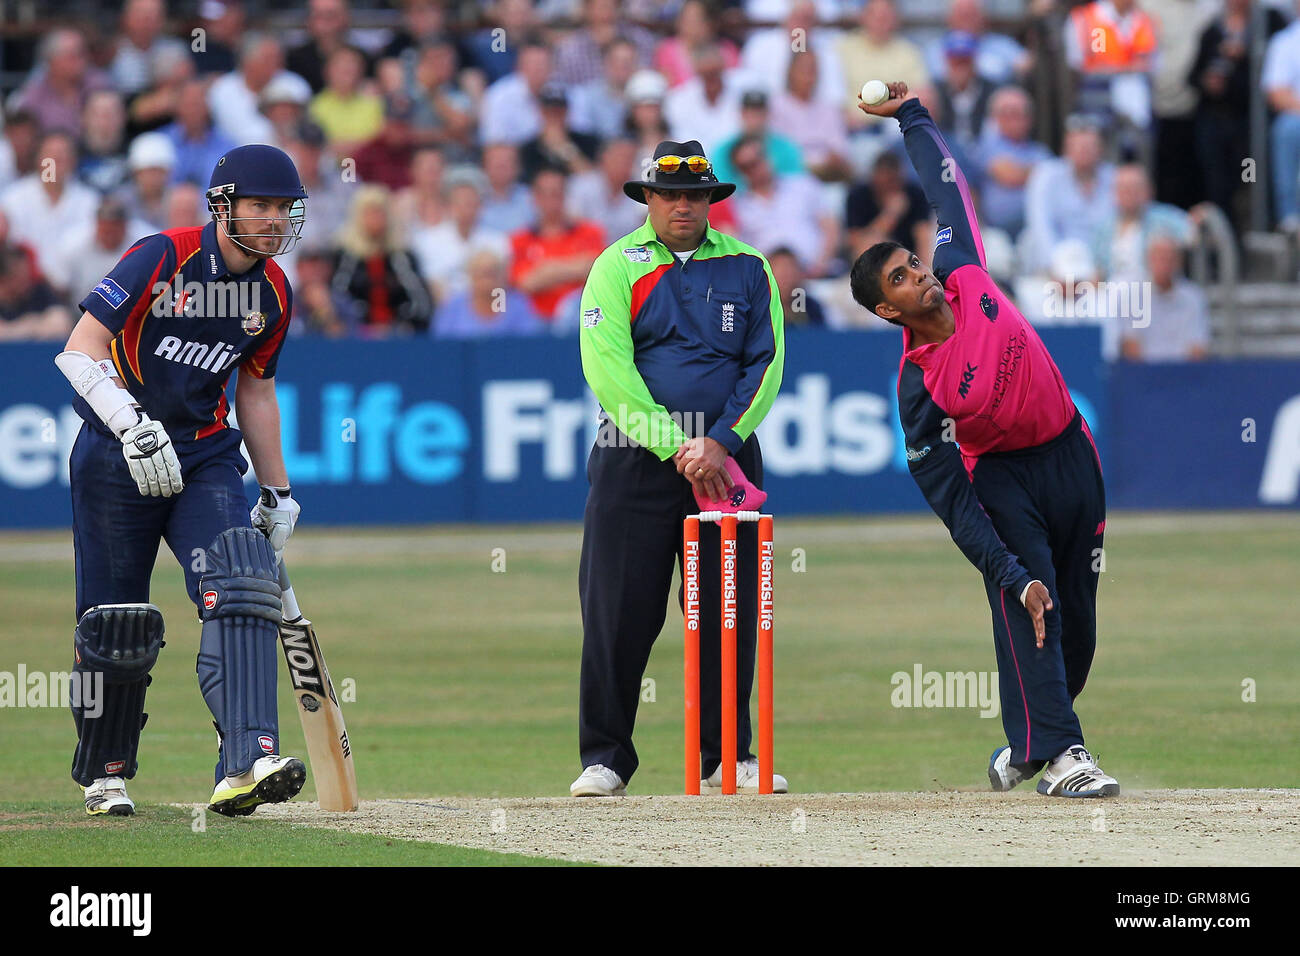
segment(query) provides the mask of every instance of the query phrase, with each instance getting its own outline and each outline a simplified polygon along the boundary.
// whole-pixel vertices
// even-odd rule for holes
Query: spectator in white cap
[[[251,33],[244,36],[240,50],[239,68],[216,79],[208,89],[208,104],[217,129],[239,145],[270,142],[274,136],[273,125],[259,110],[259,97],[269,83],[286,72],[283,68],[284,54],[280,41],[270,34]]]
[[[176,153],[170,139],[160,131],[141,134],[132,142],[128,154],[128,167],[132,181],[123,195],[129,209],[151,226],[155,232],[162,229],[166,220],[166,190],[176,159]]]
[[[285,72],[273,78],[263,90],[259,98],[259,108],[271,125],[273,132],[273,139],[266,142],[281,147],[305,119],[312,96],[310,87],[302,77],[289,72]]]
[[[670,137],[663,109],[664,100],[669,88],[666,79],[655,70],[640,70],[630,78],[625,91],[625,96],[628,108],[624,131],[636,141],[638,157],[651,157],[658,143]]]

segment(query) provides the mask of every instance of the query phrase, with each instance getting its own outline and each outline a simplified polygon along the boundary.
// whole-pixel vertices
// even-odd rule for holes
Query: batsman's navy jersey
[[[1061,435],[1077,413],[1062,376],[1035,330],[988,274],[969,188],[929,113],[917,100],[908,100],[896,112],[908,153],[938,219],[933,269],[954,315],[955,332],[945,341],[912,347],[910,330],[905,329],[898,387],[900,413],[910,471],[935,512],[944,520],[961,551],[992,581],[1018,595],[1032,578],[1000,540],[971,485],[970,476],[980,455],[1039,446]]]
[[[129,391],[150,417],[164,425],[184,466],[240,444],[239,432],[226,424],[229,410],[225,387],[234,368],[258,378],[273,378],[291,317],[292,293],[283,271],[273,260],[261,260],[243,275],[230,275],[218,247],[215,222],[205,226],[170,230],[142,239],[131,247],[113,269],[79,304],[114,334],[110,357]],[[107,428],[81,398],[73,404],[89,426],[107,435]]]

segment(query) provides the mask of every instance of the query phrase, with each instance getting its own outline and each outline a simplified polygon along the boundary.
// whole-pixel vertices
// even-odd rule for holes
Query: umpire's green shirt
[[[607,415],[624,434],[665,461],[688,439],[680,425],[702,415],[706,433],[735,454],[768,412],[781,384],[784,356],[783,313],[779,292],[768,262],[756,249],[708,226],[696,252],[684,264],[658,239],[648,219],[643,226],[605,248],[592,267],[582,297],[581,357],[586,380]]]

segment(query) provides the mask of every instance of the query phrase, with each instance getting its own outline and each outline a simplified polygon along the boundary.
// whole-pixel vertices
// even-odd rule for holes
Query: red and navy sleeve
[[[937,218],[933,271],[941,283],[960,266],[974,263],[985,269],[984,254],[969,184],[928,110],[916,99],[904,101],[895,115],[904,136],[904,143],[925,195]]]
[[[169,280],[176,266],[175,245],[167,235],[156,234],[140,240],[126,252],[114,267],[80,302],[80,308],[93,316],[113,334],[121,333],[130,324],[139,323],[144,313],[155,298],[154,287],[157,282]]]
[[[904,433],[909,471],[931,507],[944,523],[957,546],[986,579],[1011,592],[1017,599],[1031,578],[1018,559],[1007,550],[975,493],[956,443],[945,439],[945,424],[951,419],[933,399],[925,385],[921,367],[904,359],[900,372],[898,391],[900,417]]]

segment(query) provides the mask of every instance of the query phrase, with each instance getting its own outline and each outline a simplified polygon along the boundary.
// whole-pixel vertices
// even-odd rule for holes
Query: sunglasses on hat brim
[[[671,174],[678,172],[684,164],[690,173],[701,174],[712,170],[712,164],[707,158],[701,155],[695,155],[684,157],[677,155],[667,155],[657,158],[653,163],[660,172]]]

